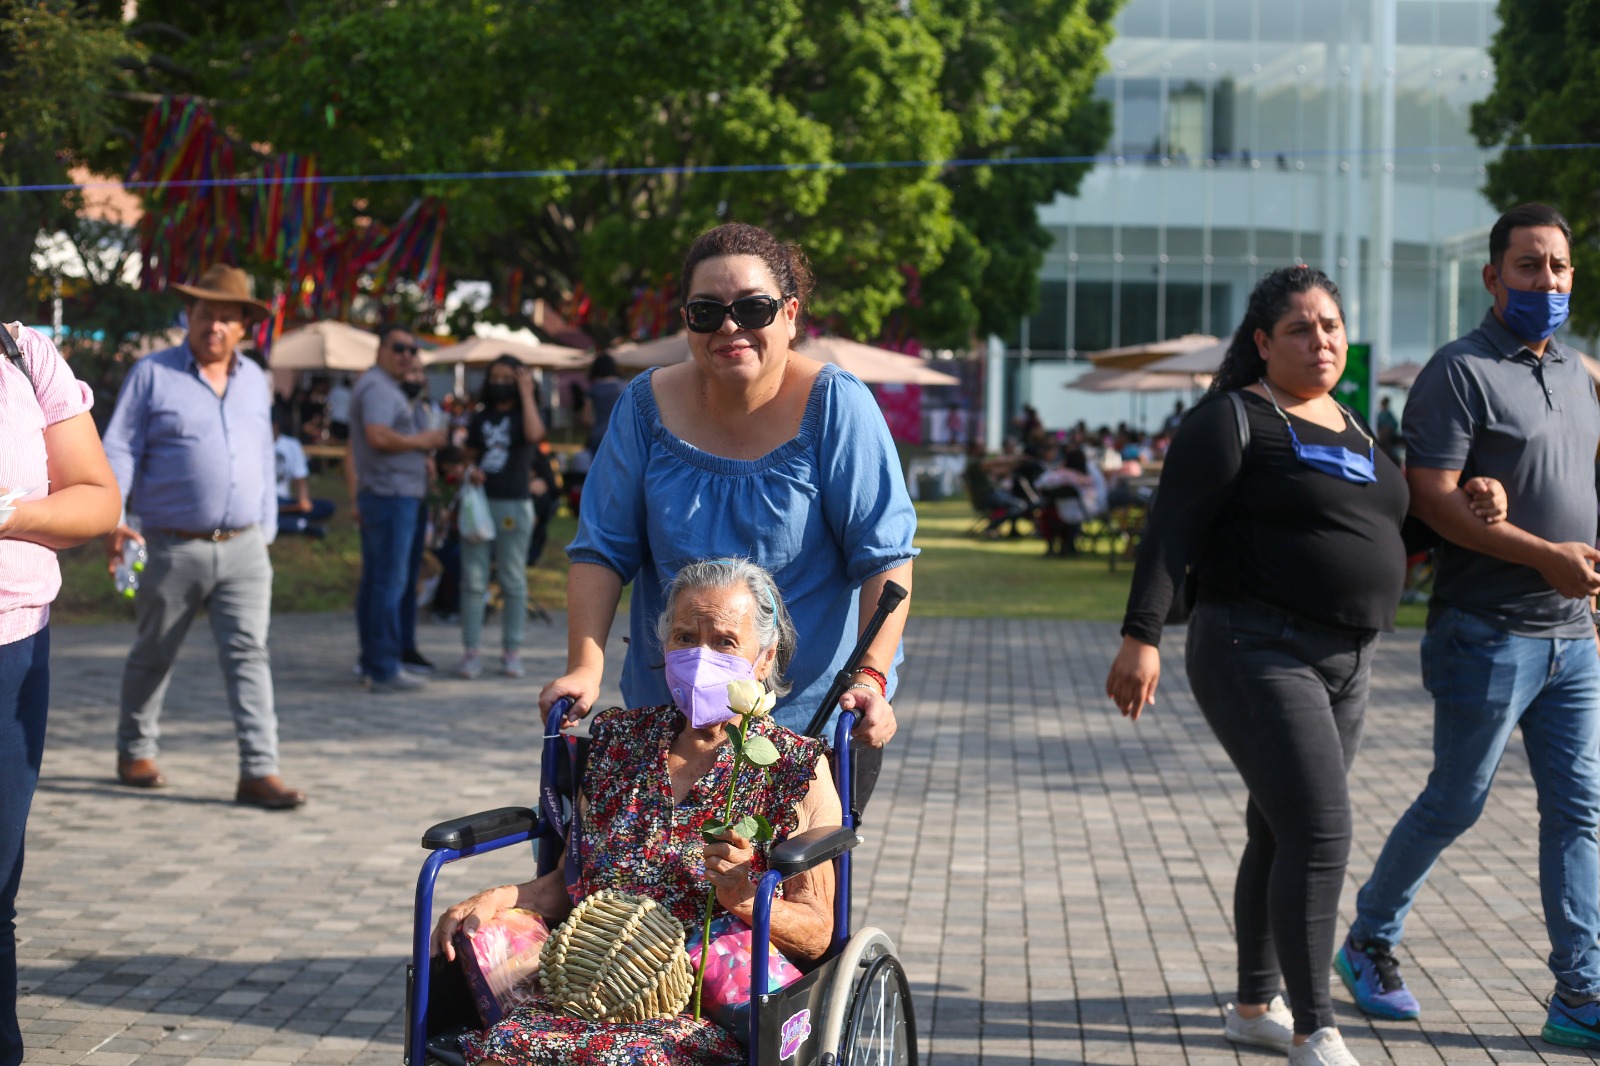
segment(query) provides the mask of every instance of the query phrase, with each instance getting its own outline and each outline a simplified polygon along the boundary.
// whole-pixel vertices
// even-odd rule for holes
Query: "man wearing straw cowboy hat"
[[[136,598],[137,633],[124,670],[117,740],[117,776],[129,788],[160,788],[167,783],[156,762],[160,710],[175,659],[198,608],[206,605],[225,678],[241,757],[236,802],[269,809],[289,809],[305,803],[305,793],[288,787],[279,776],[277,723],[267,641],[271,610],[272,570],[266,547],[276,534],[277,500],[269,383],[264,371],[236,351],[249,325],[266,317],[269,308],[253,296],[251,279],[241,269],[218,264],[192,284],[172,286],[187,298],[188,330],[184,344],[145,356],[129,371],[105,436],[105,447],[130,512],[142,520],[143,537],[123,523],[106,541],[113,569],[128,537],[144,540],[149,556]]]

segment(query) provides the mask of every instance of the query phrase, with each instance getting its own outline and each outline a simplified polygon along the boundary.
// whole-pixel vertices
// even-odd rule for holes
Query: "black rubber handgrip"
[[[850,685],[853,677],[886,619],[908,596],[907,590],[893,581],[887,581],[881,593],[875,610],[845,665],[835,676],[833,683],[804,731],[806,736],[819,737],[839,700]]]

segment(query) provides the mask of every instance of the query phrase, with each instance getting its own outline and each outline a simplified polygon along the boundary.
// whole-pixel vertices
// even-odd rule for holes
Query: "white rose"
[[[755,680],[741,680],[728,683],[728,696],[729,708],[736,713],[750,717],[761,717],[770,712],[775,702],[775,696],[767,690],[762,682]]]

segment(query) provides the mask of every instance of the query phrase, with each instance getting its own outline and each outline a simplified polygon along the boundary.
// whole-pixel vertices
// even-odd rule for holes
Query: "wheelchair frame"
[[[855,1026],[863,1005],[856,990],[875,981],[895,983],[890,1000],[880,990],[877,1011],[894,1010],[893,1026],[904,1025],[905,1055],[892,1058],[896,1066],[917,1066],[915,1023],[906,977],[887,934],[869,927],[851,937],[851,851],[860,841],[852,786],[854,758],[850,738],[856,715],[845,710],[837,722],[832,763],[842,809],[842,826],[815,828],[774,845],[756,891],[751,954],[752,983],[745,1046],[750,1066],[766,1066],[792,1060],[826,1066],[855,1059],[839,1057],[840,1043]],[[429,1060],[430,962],[433,898],[438,873],[449,863],[533,840],[536,845],[538,875],[553,869],[565,838],[540,809],[506,807],[440,823],[425,832],[421,844],[430,851],[419,875],[415,899],[412,960],[407,967],[407,1007],[403,1066],[427,1066]],[[780,882],[827,861],[836,862],[833,936],[828,950],[816,966],[785,989],[768,988],[772,904]],[[546,720],[539,788],[542,802],[575,801],[579,774],[561,747],[569,741],[559,730],[566,701],[559,701]],[[567,782],[559,780],[560,766],[571,771]]]

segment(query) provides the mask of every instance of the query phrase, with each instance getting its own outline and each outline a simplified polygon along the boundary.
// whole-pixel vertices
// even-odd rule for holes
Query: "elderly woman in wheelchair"
[[[729,722],[744,720],[728,708],[728,682],[755,679],[777,694],[784,692],[783,670],[793,653],[796,635],[770,575],[747,560],[718,560],[687,565],[672,584],[659,626],[668,684],[677,705],[605,712],[595,718],[579,802],[578,830],[556,868],[532,881],[489,889],[447,909],[434,928],[432,951],[454,960],[457,930],[469,936],[513,907],[536,912],[553,928],[572,911],[575,901],[607,888],[653,898],[690,929],[691,956],[697,951],[708,885],[715,889],[717,909],[712,935],[714,959],[749,951],[757,879],[768,866],[765,847],[729,830],[714,844],[703,843],[700,828],[721,821],[735,761],[726,733]],[[538,997],[487,1030],[461,1039],[470,1063],[741,1062],[746,1054],[726,1029],[686,1013],[642,1023],[608,1024],[566,1016]],[[841,804],[821,741],[794,734],[766,717],[751,717],[744,728],[771,741],[780,758],[764,770],[746,763],[736,784],[740,813],[760,813],[773,825],[775,841],[842,822]],[[771,907],[771,972],[784,984],[823,958],[834,942],[836,884],[833,864],[826,862],[788,878]],[[566,869],[575,850],[581,871]],[[738,1015],[723,1013],[720,1020],[733,1025]]]

